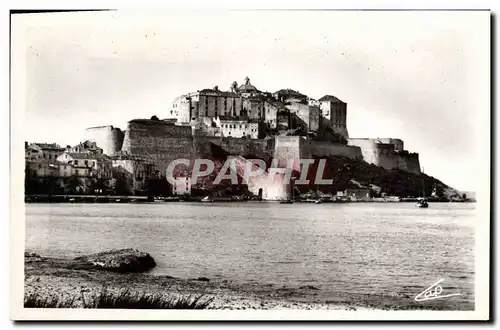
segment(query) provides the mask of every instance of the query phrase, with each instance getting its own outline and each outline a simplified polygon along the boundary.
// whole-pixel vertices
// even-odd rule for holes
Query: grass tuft
[[[204,295],[180,295],[152,294],[141,292],[133,292],[128,289],[123,289],[118,292],[119,293],[108,291],[107,287],[103,287],[99,293],[95,291],[87,296],[81,291],[81,296],[83,308],[107,309],[206,309],[215,298],[205,298]],[[69,299],[64,299],[61,297],[50,296],[52,297],[41,296],[37,293],[33,293],[25,297],[24,304],[24,308],[75,308],[76,295]]]
[[[24,307],[27,308],[74,308],[74,302],[76,298],[76,295],[68,299],[58,296],[41,296],[37,293],[32,293],[24,297]]]

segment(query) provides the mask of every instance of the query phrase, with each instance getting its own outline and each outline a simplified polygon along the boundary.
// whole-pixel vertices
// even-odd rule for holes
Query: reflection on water
[[[441,278],[451,279],[448,285],[464,293],[457,299],[473,301],[472,285],[474,278],[474,236],[475,204],[432,203],[430,209],[417,209],[412,203],[363,204],[285,204],[258,202],[236,203],[212,203],[208,204],[179,202],[159,204],[27,204],[26,247],[48,256],[73,256],[115,248],[133,247],[151,254],[158,263],[153,273],[189,278],[201,276],[282,286],[295,286],[312,285],[320,289],[322,294],[335,293],[358,294],[403,293],[414,296]]]

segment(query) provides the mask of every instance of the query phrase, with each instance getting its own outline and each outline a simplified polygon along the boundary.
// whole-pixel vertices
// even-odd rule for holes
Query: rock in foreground
[[[155,260],[147,253],[141,252],[135,249],[128,248],[130,249],[122,249],[106,251],[95,254],[78,257],[74,260],[90,263],[101,269],[121,273],[132,273],[148,271],[156,266]]]
[[[39,262],[45,260],[38,254],[33,252],[25,251],[24,255],[25,259],[25,263],[35,262]]]

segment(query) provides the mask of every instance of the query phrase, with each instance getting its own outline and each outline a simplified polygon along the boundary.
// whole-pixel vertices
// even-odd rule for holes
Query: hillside
[[[422,197],[425,189],[425,196],[430,196],[435,188],[438,196],[450,198],[456,191],[437,179],[433,177],[423,174],[415,174],[400,170],[388,170],[365,162],[361,160],[354,160],[346,157],[338,156],[327,158],[327,163],[323,177],[334,180],[332,186],[318,186],[314,188],[325,193],[331,193],[335,194],[338,191],[343,191],[347,188],[358,188],[360,185],[373,189],[373,195],[378,195],[382,193],[389,195],[403,197]],[[316,174],[314,170],[308,178],[313,179]],[[310,187],[299,187],[300,191],[310,189]]]
[[[315,163],[310,166],[307,178],[311,183],[307,185],[295,185],[297,193],[303,193],[319,191],[325,194],[335,194],[348,188],[357,188],[362,187],[371,188],[373,197],[383,194],[402,197],[422,197],[425,189],[425,196],[429,197],[435,188],[438,197],[445,199],[462,196],[457,191],[435,178],[424,174],[415,174],[400,170],[388,170],[365,162],[361,160],[356,160],[341,156],[326,157],[326,164],[322,179],[333,179],[333,185],[314,185],[320,157],[315,159]],[[197,183],[200,189],[214,193],[223,190],[227,192],[245,190],[240,187],[231,187],[229,180],[222,182],[222,186],[213,186],[213,181],[221,168],[227,154],[215,152],[209,157],[215,162],[215,171],[208,177],[200,178]],[[248,159],[255,159],[260,158],[253,155],[243,155]],[[298,178],[301,173],[295,172],[292,176]],[[267,159],[266,162],[269,166],[271,160]]]

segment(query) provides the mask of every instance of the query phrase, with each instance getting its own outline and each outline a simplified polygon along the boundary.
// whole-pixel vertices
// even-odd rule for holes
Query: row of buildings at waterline
[[[75,193],[97,193],[90,188],[100,181],[101,186],[110,187],[116,186],[117,182],[121,180],[124,184],[123,193],[130,194],[146,193],[149,184],[154,180],[162,181],[161,176],[152,162],[141,158],[123,153],[117,153],[111,156],[104,154],[102,150],[95,142],[85,141],[77,145],[62,147],[54,143],[25,143],[25,172],[27,183],[33,182],[43,184],[49,182],[55,182],[56,186],[62,188],[57,191],[63,191],[68,182],[77,179],[81,184],[77,185]],[[181,185],[175,189],[180,194],[186,193],[186,188]]]

